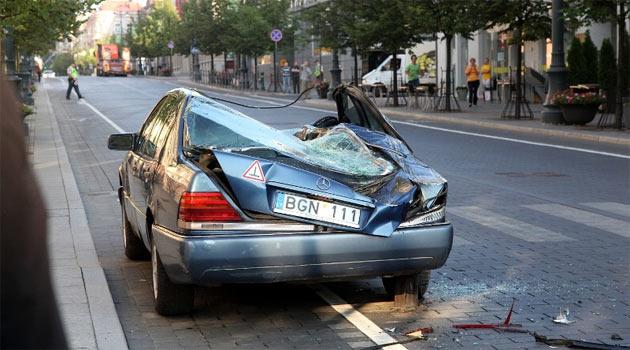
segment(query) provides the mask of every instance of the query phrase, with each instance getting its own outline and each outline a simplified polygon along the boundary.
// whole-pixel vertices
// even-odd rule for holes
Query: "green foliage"
[[[301,34],[304,41],[310,41],[310,37],[316,37],[322,47],[334,49],[340,49],[346,47],[351,46],[350,37],[346,32],[346,28],[351,20],[346,16],[340,16],[337,14],[341,13],[353,15],[354,14],[352,6],[357,5],[351,1],[344,1],[334,0],[327,2],[323,2],[308,8],[301,12],[299,18],[300,22],[306,26]]]
[[[607,38],[603,40],[599,54],[599,60],[598,75],[600,88],[602,89],[607,97],[608,103],[608,111],[613,111],[614,109],[616,82],[617,84],[617,67],[614,49],[610,40]]]
[[[567,56],[567,62],[569,74],[569,83],[572,85],[576,85],[582,83],[586,83],[586,80],[588,73],[586,73],[588,66],[583,52],[583,48],[581,43],[578,38],[574,37],[568,51]]]
[[[93,50],[82,50],[77,52],[76,52],[75,56],[76,58],[75,62],[78,66],[87,68],[90,64],[94,65],[98,64]]]
[[[551,32],[551,20],[550,15],[551,3],[545,0],[494,0],[488,9],[492,17],[491,22],[494,25],[504,25],[503,32],[520,31],[521,35],[521,41],[533,41],[544,38],[549,36]]]
[[[45,53],[52,48],[57,41],[70,38],[77,33],[85,15],[91,11],[95,5],[103,0],[62,0],[46,1],[24,0],[1,0],[0,5],[0,28],[12,28],[16,46],[21,50],[31,53]],[[0,37],[4,34],[0,30]]]
[[[570,29],[575,30],[581,26],[588,26],[595,22],[617,22],[618,17],[627,18],[630,11],[630,0],[566,0],[566,4],[563,10],[564,16],[567,24]],[[622,3],[625,7],[625,13],[618,14],[618,5]]]
[[[584,42],[582,44],[582,53],[584,57],[584,61],[585,65],[583,73],[584,79],[583,83],[597,83],[598,63],[598,52],[597,48],[593,42],[590,35],[590,31],[587,31]]]
[[[219,54],[225,50],[225,34],[227,31],[225,16],[227,11],[228,3],[223,1],[205,0],[192,0],[184,3],[182,19],[175,32],[175,51],[182,54],[188,55],[193,44],[193,39],[197,48],[206,53],[211,54]]]
[[[66,71],[68,67],[74,60],[72,54],[68,53],[58,53],[54,58],[52,63],[51,68],[57,75],[66,75]]]
[[[225,45],[232,51],[247,55],[256,56],[260,55],[271,48],[272,41],[269,38],[269,34],[272,29],[272,24],[270,24],[263,14],[263,9],[259,6],[249,3],[230,8],[227,12],[225,18],[228,25],[230,35],[225,35]]]
[[[138,57],[148,57],[165,56],[169,54],[168,42],[175,39],[175,31],[178,25],[179,19],[174,7],[170,1],[166,0],[155,1],[154,7],[145,15],[139,17],[134,26],[134,30],[127,35],[130,43],[130,48],[133,54]]]
[[[348,22],[343,26],[345,32],[357,46],[362,48],[377,47],[388,52],[392,52],[411,47],[421,39],[422,29],[414,26],[417,22],[418,8],[421,3],[411,0],[355,0],[354,19]],[[339,13],[332,16],[340,16]]]

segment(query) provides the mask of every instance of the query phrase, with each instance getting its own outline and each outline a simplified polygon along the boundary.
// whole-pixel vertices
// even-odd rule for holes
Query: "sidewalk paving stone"
[[[37,112],[30,122],[33,143],[32,160],[34,169],[48,209],[49,246],[52,278],[58,305],[68,342],[71,348],[90,349],[127,349],[127,343],[115,310],[104,273],[99,263],[93,243],[84,208],[61,136],[55,115],[45,90],[39,90],[35,94]]]

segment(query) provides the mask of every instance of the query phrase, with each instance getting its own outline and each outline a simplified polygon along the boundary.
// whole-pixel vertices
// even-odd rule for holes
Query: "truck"
[[[116,44],[98,44],[95,53],[97,60],[97,76],[127,76],[131,71],[131,58],[130,49],[126,47],[120,47]]]
[[[413,51],[396,55],[397,76],[398,86],[406,84],[408,79],[405,70],[408,64],[411,63],[411,55],[414,54],[417,56],[417,62],[420,66],[420,83],[435,83],[436,69],[435,48],[434,43],[423,43],[416,46]],[[383,84],[385,89],[391,88],[392,82],[393,55],[389,55],[373,69],[362,77],[362,85],[372,86],[376,84]]]

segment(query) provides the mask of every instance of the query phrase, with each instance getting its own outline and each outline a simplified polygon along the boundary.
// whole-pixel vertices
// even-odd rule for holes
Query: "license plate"
[[[312,199],[297,195],[291,194],[284,192],[277,192],[273,212],[280,213],[310,219],[325,222],[333,223],[338,225],[347,226],[359,229],[359,225],[361,213],[360,209],[352,207],[329,202]]]

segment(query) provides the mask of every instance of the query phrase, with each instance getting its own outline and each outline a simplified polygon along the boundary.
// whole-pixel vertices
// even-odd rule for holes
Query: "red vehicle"
[[[129,48],[124,47],[119,50],[119,46],[116,44],[97,44],[96,57],[98,62],[97,65],[97,76],[108,76],[112,75],[119,76],[125,76],[131,72],[131,63],[130,61],[131,57]]]

